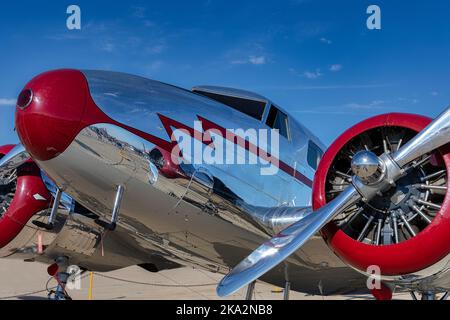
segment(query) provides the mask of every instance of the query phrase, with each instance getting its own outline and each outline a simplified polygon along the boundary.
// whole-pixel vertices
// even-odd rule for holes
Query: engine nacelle
[[[329,246],[338,256],[354,268],[364,272],[371,266],[378,266],[383,276],[396,276],[416,273],[427,269],[445,258],[450,253],[450,199],[447,195],[448,179],[450,164],[450,148],[446,146],[417,160],[408,169],[405,175],[388,191],[378,195],[372,200],[368,202],[361,201],[337,217],[322,229],[322,235]],[[316,210],[335,198],[351,182],[353,157],[360,151],[370,151],[377,155],[394,152],[430,123],[431,119],[417,115],[393,113],[367,119],[344,132],[330,147],[325,154],[316,173],[313,189],[313,208]],[[366,163],[370,164],[370,159],[363,159],[362,164]],[[375,171],[374,164],[366,169]]]
[[[14,254],[16,249],[25,245],[24,241],[30,242],[30,235],[36,233],[36,229],[32,228],[29,230],[24,230],[31,217],[48,208],[52,197],[42,181],[40,170],[35,163],[30,160],[13,170],[0,173],[0,250],[0,256],[10,256]],[[0,146],[0,159],[13,149],[14,145]],[[31,241],[35,243],[35,237],[31,237]],[[17,236],[23,233],[23,236]]]

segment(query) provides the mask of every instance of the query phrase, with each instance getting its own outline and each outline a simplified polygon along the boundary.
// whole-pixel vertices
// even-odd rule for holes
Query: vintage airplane
[[[250,298],[256,278],[284,288],[286,299],[290,289],[316,295],[369,293],[367,278],[379,270],[381,285],[370,288],[377,299],[390,299],[394,290],[420,293],[423,299],[447,298],[450,287],[450,214],[447,192],[450,157],[447,144],[450,140],[450,109],[434,120],[418,115],[393,113],[370,118],[347,130],[323,153],[323,144],[284,110],[260,95],[242,90],[208,86],[195,87],[190,91],[133,75],[102,71],[57,70],[41,74],[30,81],[19,95],[16,110],[16,128],[22,144],[15,147],[7,146],[0,150],[4,157],[0,160],[2,215],[0,222],[0,255],[52,264],[48,271],[61,281],[54,298],[64,300],[68,265],[77,265],[86,270],[107,271],[138,264],[153,272],[189,265],[228,275],[217,285],[218,296],[227,296],[247,285]],[[240,149],[246,157],[255,156],[264,160],[251,164],[176,162],[172,152],[185,138],[199,141],[201,151],[215,148],[218,141],[211,138],[214,132],[223,134],[224,140]],[[237,129],[274,129],[280,134],[277,158],[271,145],[261,148],[239,134],[227,134]],[[260,170],[276,164],[275,174],[263,175]],[[184,132],[184,137],[174,137],[176,131]],[[210,133],[209,144],[201,140]]]

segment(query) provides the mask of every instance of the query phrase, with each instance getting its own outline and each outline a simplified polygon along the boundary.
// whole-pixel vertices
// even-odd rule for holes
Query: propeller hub
[[[351,167],[353,174],[357,176],[363,183],[369,185],[377,182],[381,180],[385,173],[385,165],[383,161],[371,151],[359,151],[352,157]]]

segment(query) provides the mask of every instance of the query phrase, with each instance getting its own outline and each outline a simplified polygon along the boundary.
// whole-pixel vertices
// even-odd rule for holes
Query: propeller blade
[[[398,165],[401,168],[423,155],[424,155],[450,142],[450,106],[443,112],[437,118],[418,134],[393,155],[393,159]]]
[[[222,279],[217,288],[217,295],[222,296],[228,296],[262,276],[287,258],[296,251],[334,217],[358,201],[362,199],[361,190],[357,191],[354,185],[350,185],[331,202],[292,225],[262,245],[240,263],[226,276]],[[401,168],[418,158],[450,142],[450,106],[414,138],[393,154],[391,159]],[[395,170],[386,174],[387,179],[382,179],[378,184],[370,187],[371,191],[364,196],[375,194],[374,191],[383,189],[400,178],[403,170]],[[356,177],[358,187],[365,185]]]
[[[235,267],[227,276],[222,279],[217,288],[217,294],[222,297],[227,296],[235,292],[244,286],[254,281],[280,263],[292,254],[323,227],[332,218],[361,199],[361,197],[353,186],[349,186],[338,196],[331,202],[290,226],[274,237],[262,245],[244,260]]]

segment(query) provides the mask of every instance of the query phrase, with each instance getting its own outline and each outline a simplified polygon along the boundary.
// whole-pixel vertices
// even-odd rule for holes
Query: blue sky
[[[166,1],[19,1],[1,3],[0,15],[0,144],[19,141],[13,131],[14,101],[24,84],[39,72],[64,67],[113,70],[133,73],[188,88],[201,84],[224,85],[255,91],[272,99],[309,128],[327,145],[349,126],[369,116],[393,111],[418,113],[433,117],[450,104],[450,3],[446,1],[366,1],[362,0],[344,1],[297,0],[277,1],[236,1],[228,0]],[[71,4],[80,5],[82,13],[82,31],[69,31],[66,27],[66,7]],[[382,30],[371,30],[366,29],[366,8],[371,4],[380,5],[382,15]]]

